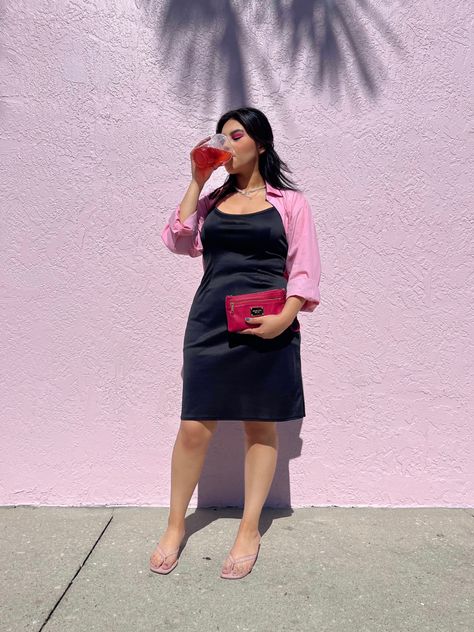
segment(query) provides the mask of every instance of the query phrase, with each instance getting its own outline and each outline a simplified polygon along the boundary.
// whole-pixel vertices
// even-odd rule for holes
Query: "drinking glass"
[[[215,168],[222,166],[232,158],[234,154],[233,151],[228,144],[226,135],[219,133],[212,136],[209,141],[197,147],[193,152],[193,157],[198,167],[202,168],[206,168],[210,167]]]

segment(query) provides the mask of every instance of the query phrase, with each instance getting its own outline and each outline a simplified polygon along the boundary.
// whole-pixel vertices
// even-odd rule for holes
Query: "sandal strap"
[[[240,558],[234,558],[229,552],[229,557],[232,561],[233,565],[246,560],[250,560],[257,557],[258,553],[258,550],[257,553],[239,557]]]
[[[174,551],[167,554],[165,552],[160,546],[161,545],[157,545],[156,549],[157,549],[161,556],[162,557],[164,558],[163,561],[168,557],[174,555],[176,555],[179,551],[180,546]]]

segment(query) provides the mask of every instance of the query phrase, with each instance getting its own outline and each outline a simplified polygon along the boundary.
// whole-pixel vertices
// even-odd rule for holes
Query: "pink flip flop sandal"
[[[163,559],[161,564],[158,568],[151,563],[149,567],[151,571],[160,574],[168,574],[177,566],[179,557],[175,561],[169,568],[165,569],[162,568],[162,565],[168,557],[178,554],[182,546],[179,547],[173,552],[166,554],[162,548],[158,544],[156,549],[159,553]]]
[[[234,559],[230,552],[227,558],[231,560],[232,564],[230,569],[227,573],[221,572],[220,577],[226,579],[239,579],[249,574],[252,570],[255,563],[257,559],[261,544],[259,543],[257,551],[255,554],[244,556]],[[240,562],[246,561],[248,560],[253,560],[253,562],[249,568],[240,574],[234,574],[232,573],[234,566]]]

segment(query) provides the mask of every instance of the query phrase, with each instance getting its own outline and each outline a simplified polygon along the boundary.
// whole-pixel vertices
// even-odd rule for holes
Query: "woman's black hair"
[[[265,114],[256,108],[248,107],[242,107],[237,109],[229,110],[221,116],[216,126],[216,133],[221,133],[224,125],[230,119],[234,119],[240,122],[250,137],[260,146],[265,148],[265,151],[259,154],[259,170],[264,180],[274,187],[281,189],[299,190],[296,186],[282,171],[292,173],[286,163],[281,160],[274,148],[272,128]],[[218,188],[208,195],[211,199],[217,197],[215,204],[220,200],[236,189],[237,182],[235,174],[229,174],[225,182]]]

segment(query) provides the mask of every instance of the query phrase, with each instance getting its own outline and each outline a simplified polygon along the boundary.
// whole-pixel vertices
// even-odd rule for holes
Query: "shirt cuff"
[[[320,303],[320,293],[318,288],[310,287],[305,287],[300,284],[288,281],[287,288],[286,297],[293,296],[298,296],[305,299],[305,301],[299,311],[308,312],[313,312]]]
[[[191,234],[195,231],[197,218],[197,210],[192,214],[183,222],[180,220],[179,213],[180,207],[179,205],[172,214],[169,224],[172,232],[177,235],[187,235]]]

